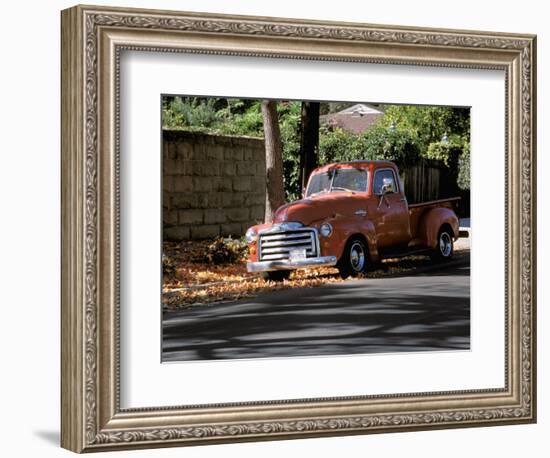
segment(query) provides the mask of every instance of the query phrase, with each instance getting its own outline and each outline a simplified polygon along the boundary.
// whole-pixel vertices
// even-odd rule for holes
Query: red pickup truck
[[[396,165],[388,161],[359,161],[355,162],[330,164],[317,169],[311,174],[303,199],[282,206],[275,213],[273,222],[253,226],[245,233],[249,249],[249,261],[247,265],[248,272],[261,272],[265,279],[280,280],[288,278],[291,270],[319,266],[336,266],[343,277],[354,276],[366,271],[368,267],[384,258],[401,256],[424,252],[438,260],[447,260],[453,256],[453,243],[460,236],[458,219],[454,210],[461,198],[453,198],[412,205],[408,205]]]

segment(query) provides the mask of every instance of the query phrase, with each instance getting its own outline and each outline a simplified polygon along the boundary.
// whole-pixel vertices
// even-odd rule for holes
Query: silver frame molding
[[[535,120],[536,106],[536,36],[527,35],[404,27],[85,6],[78,6],[62,11],[62,348],[62,446],[76,452],[259,440],[266,440],[535,422],[536,414],[536,256],[535,252],[536,204]],[[159,52],[176,52],[319,60],[504,70],[506,77],[506,191],[505,251],[506,261],[506,338],[505,387],[501,389],[294,400],[199,406],[176,406],[146,409],[120,409],[119,401],[118,306],[118,188],[119,54],[124,49]]]

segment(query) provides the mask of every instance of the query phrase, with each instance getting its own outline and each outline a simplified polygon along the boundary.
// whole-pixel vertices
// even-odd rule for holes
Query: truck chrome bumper
[[[258,272],[282,270],[290,270],[313,267],[326,266],[334,266],[337,262],[337,258],[334,256],[322,256],[324,257],[307,258],[295,261],[285,260],[262,261],[256,262],[247,262],[247,268],[248,272]]]

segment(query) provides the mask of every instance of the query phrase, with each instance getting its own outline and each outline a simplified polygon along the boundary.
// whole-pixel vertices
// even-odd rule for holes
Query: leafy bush
[[[463,152],[459,159],[458,166],[458,172],[457,183],[460,189],[465,190],[470,190],[470,149],[469,144],[466,144]]]
[[[420,152],[426,152],[431,143],[440,142],[445,133],[457,135],[469,141],[470,131],[470,115],[469,108],[455,107],[426,106],[408,105],[387,105],[383,107],[384,114],[379,123],[382,127],[388,128],[392,123],[398,127],[398,129],[408,131],[415,139]]]
[[[229,264],[237,262],[246,257],[247,253],[247,245],[244,240],[228,238],[218,237],[207,247],[204,257],[203,262],[208,262],[218,264]]]
[[[321,130],[319,150],[319,161],[321,165],[334,162],[361,160],[371,160],[382,159],[394,161],[399,167],[404,168],[414,163],[418,157],[418,149],[413,136],[407,131],[397,130],[393,131],[376,125],[361,135],[351,134],[339,128],[331,129],[324,127]]]
[[[216,108],[216,99],[211,98],[207,99],[201,99],[194,97],[174,97],[173,100],[163,107],[163,126],[169,128],[188,128],[200,130],[215,127],[221,121],[221,114]]]
[[[459,157],[462,153],[463,149],[463,145],[459,143],[450,141],[448,143],[440,142],[435,142],[430,144],[427,150],[423,156],[429,159],[440,161],[448,167],[452,168],[457,166]]]
[[[231,135],[256,136],[263,136],[263,119],[261,111],[261,102],[255,100],[246,110],[241,111],[245,106],[229,103],[227,108],[223,111],[223,122],[219,127],[218,132],[222,134]]]
[[[301,197],[300,170],[300,144],[301,122],[301,103],[293,101],[278,104],[279,121],[283,154],[283,175],[285,194],[286,201],[293,201]]]

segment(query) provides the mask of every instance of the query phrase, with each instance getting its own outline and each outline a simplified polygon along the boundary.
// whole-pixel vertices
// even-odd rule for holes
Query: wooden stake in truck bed
[[[452,258],[454,241],[460,236],[458,219],[455,210],[460,198],[443,199],[409,206],[403,188],[396,165],[388,161],[358,161],[325,165],[312,173],[303,199],[284,205],[277,210],[273,222],[254,226],[247,231],[246,238],[249,245],[249,261],[246,266],[250,272],[261,272],[266,279],[277,280],[288,278],[291,270],[316,266],[337,266],[343,277],[355,276],[367,270],[369,265],[389,256],[393,257],[422,252],[429,253],[433,260],[442,261]]]

